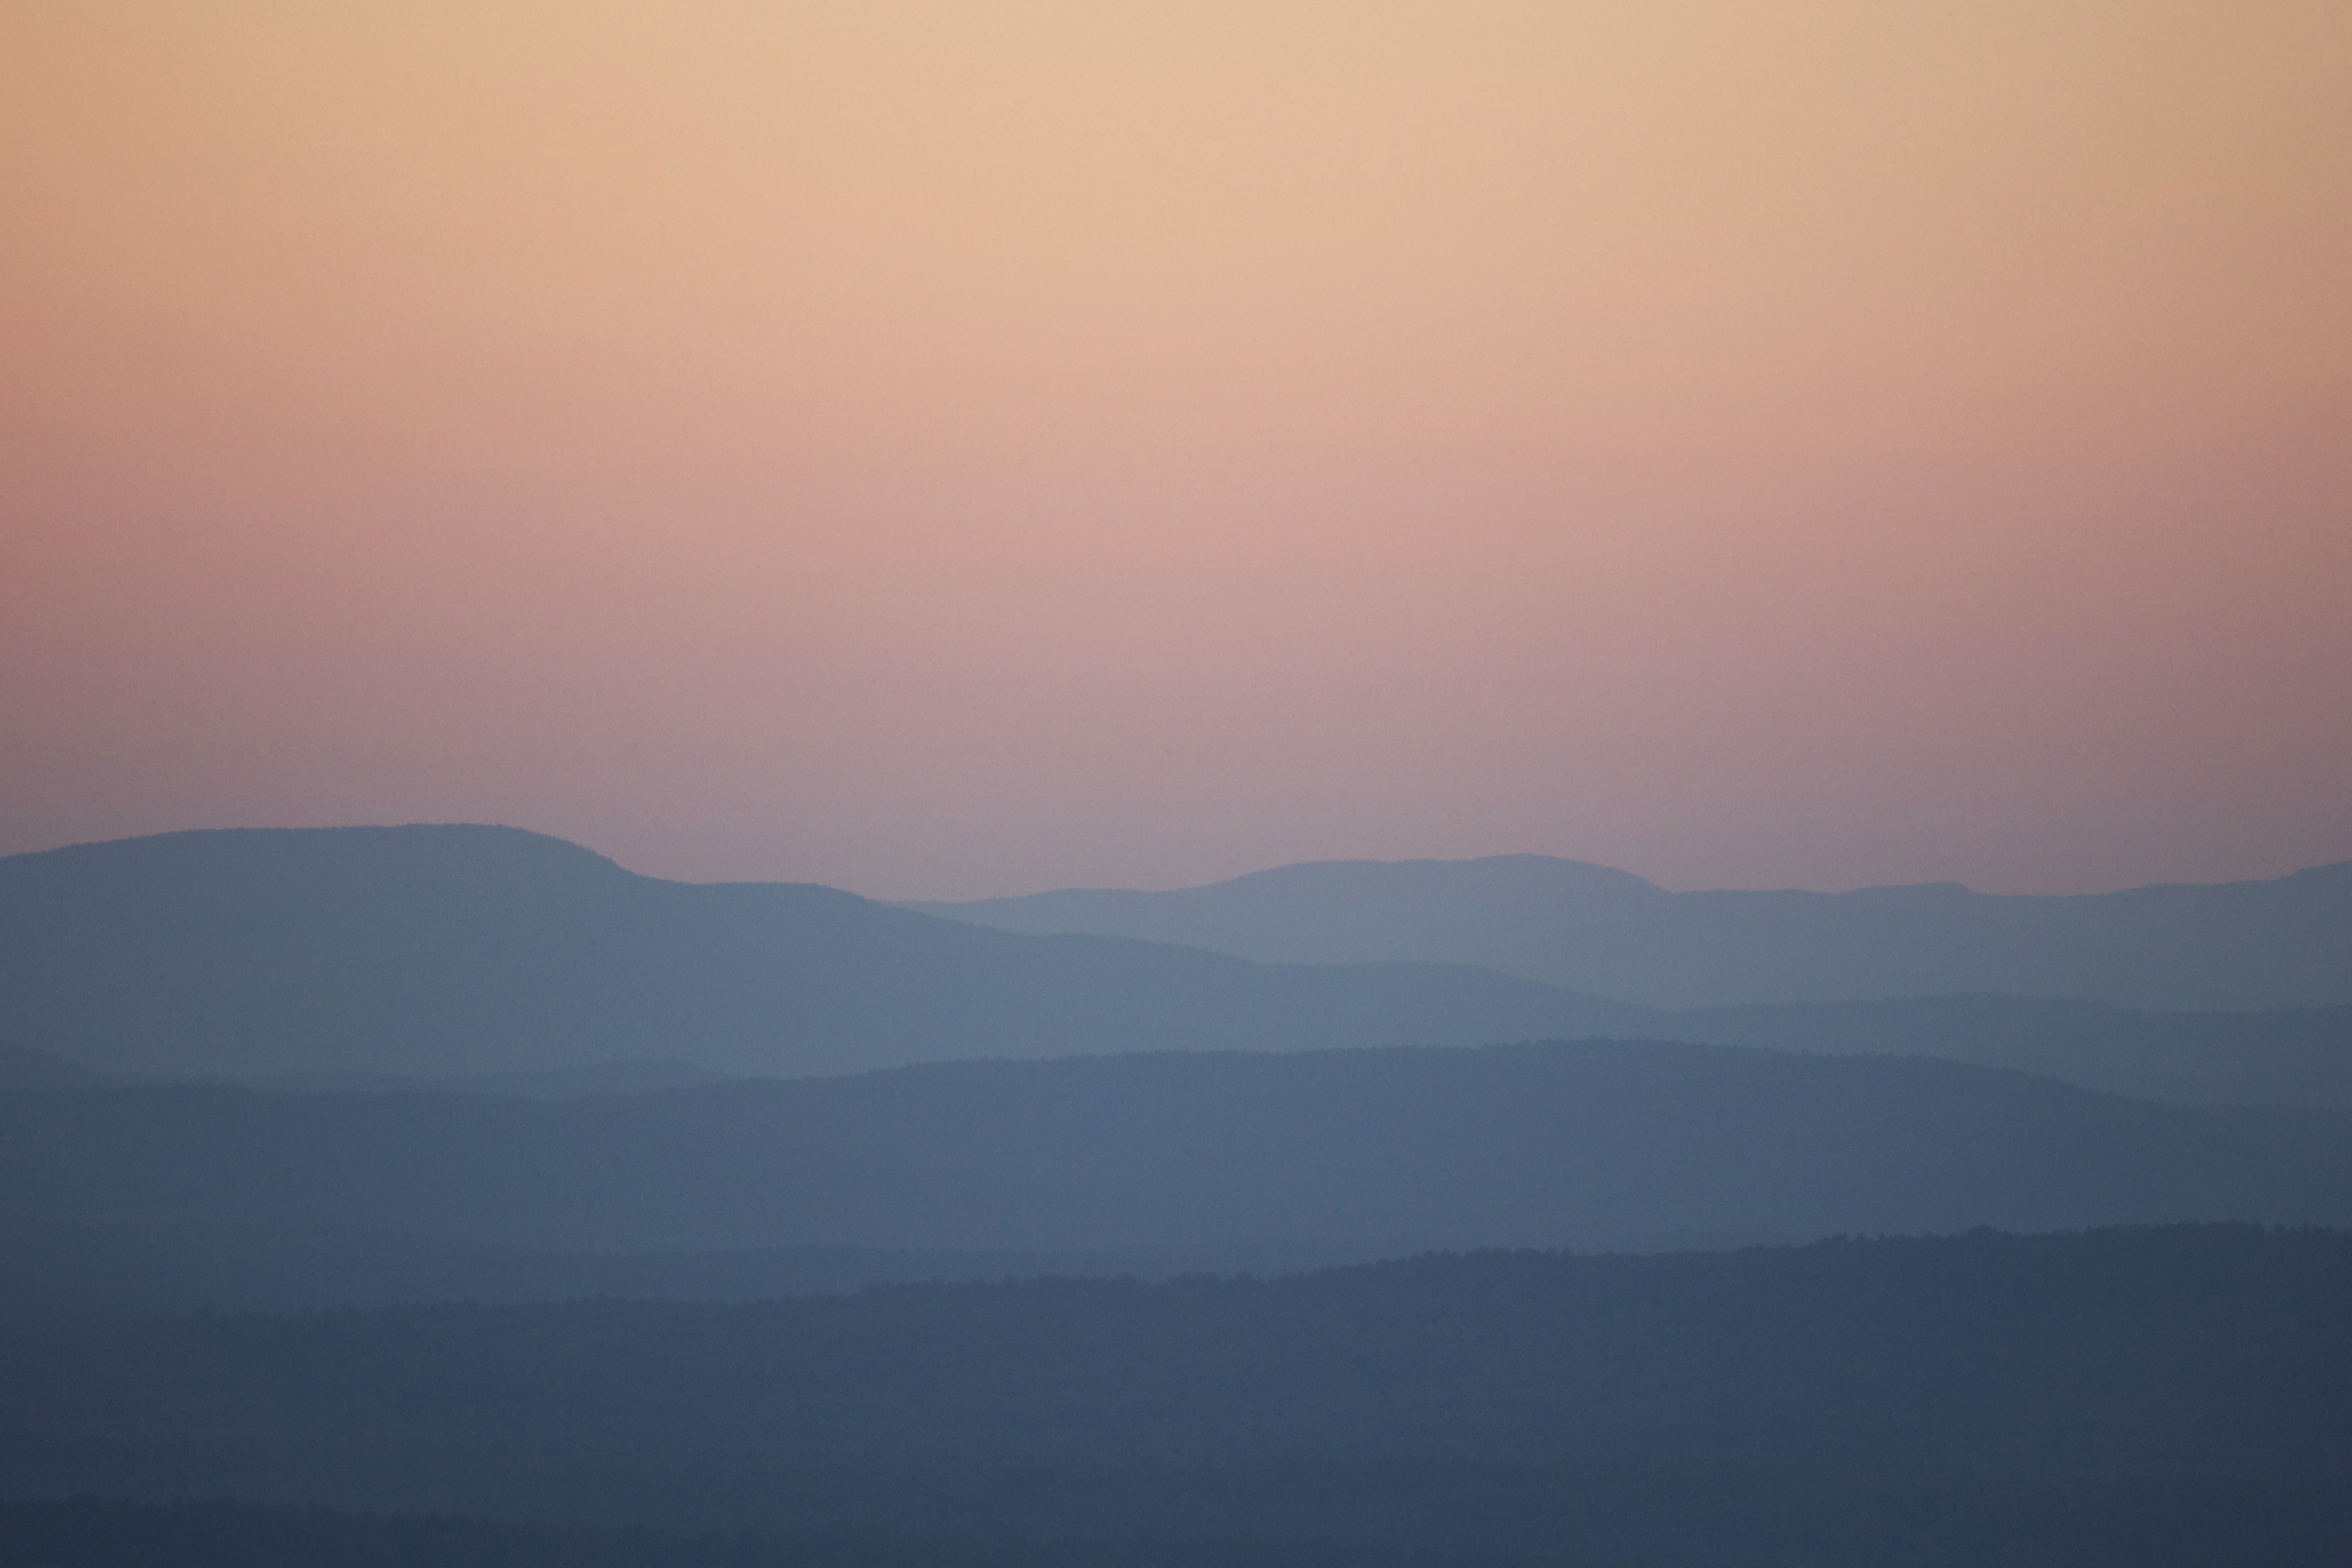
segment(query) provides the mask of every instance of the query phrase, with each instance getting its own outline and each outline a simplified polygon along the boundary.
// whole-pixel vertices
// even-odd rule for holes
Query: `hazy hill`
[[[1020,936],[898,909],[823,887],[792,884],[683,884],[639,876],[564,841],[493,827],[194,831],[0,859],[0,1032],[104,1070],[206,1075],[335,1071],[479,1075],[661,1058],[729,1072],[828,1073],[921,1060],[1191,1048],[1260,1049],[1471,1042],[1554,1034],[1637,1031],[1640,1011],[1478,969],[1422,965],[1272,968],[1218,955],[1113,938]]]
[[[1189,945],[1268,962],[1437,961],[1475,965],[1632,1001],[1675,1007],[1986,993],[2084,998],[2161,1009],[2244,1009],[2352,1003],[2352,862],[2269,881],[2162,886],[2083,896],[1985,895],[1948,883],[1849,892],[1668,892],[1624,871],[1543,856],[1513,855],[1467,861],[1347,862],[1290,865],[1200,888],[1169,892],[1071,891],[971,903],[908,905],[1004,930],[1108,934]]]
[[[301,1096],[198,1086],[0,1094],[0,1210],[27,1218],[379,1228],[562,1249],[679,1249],[815,1245],[1066,1252],[1276,1241],[1357,1253],[1462,1245],[1704,1246],[1832,1234],[2051,1228],[2176,1218],[2352,1223],[2352,1120],[2322,1113],[2158,1106],[2095,1094],[2042,1078],[1920,1058],[1801,1055],[1705,1045],[1607,1041],[1491,1048],[1272,1054],[1166,1053],[1041,1061],[942,1064],[830,1080],[762,1081],[565,1102],[383,1092]]]
[[[470,1073],[436,1076],[359,1071],[314,1071],[260,1075],[237,1081],[247,1087],[297,1093],[328,1093],[352,1092],[448,1092],[558,1100],[686,1087],[725,1081],[727,1075],[678,1061],[652,1060],[604,1061],[535,1071]]]
[[[2087,1086],[2152,1099],[2352,1107],[2352,1008],[2161,1016],[2072,1001],[1975,997],[1668,1011],[1605,1000],[1486,970],[1443,965],[1269,966],[1131,938],[1012,935],[892,908],[825,888],[788,884],[691,885],[635,876],[584,849],[509,829],[416,828],[176,834],[0,860],[0,1035],[45,1047],[0,1054],[0,1082],[63,1084],[115,1073],[244,1080],[288,1088],[416,1087],[550,1097],[675,1084],[716,1072],[796,1075],[970,1056],[1024,1057],[1146,1050],[1345,1048],[1604,1034],[1833,1051],[1919,1052],[2049,1072]]]
[[[1675,1038],[1796,1051],[1916,1053],[2043,1073],[2083,1086],[2135,1097],[2188,1103],[2291,1104],[2352,1112],[2352,1007],[2200,1013],[2146,1012],[2090,1002],[1979,996],[1953,996],[1890,1000],[1706,1009],[1658,1014],[1654,1031]]]
[[[609,1302],[236,1317],[21,1321],[0,1341],[0,1474],[15,1496],[221,1497],[837,1534],[828,1568],[866,1562],[856,1541],[1308,1541],[1540,1552],[1547,1561],[1781,1568],[2336,1563],[2352,1517],[2352,1240],[2340,1234],[2189,1227],[2081,1235],[1837,1242],[1731,1254],[1598,1259],[1528,1252],[1440,1257],[1272,1281],[1066,1281],[916,1287],[742,1307]],[[1166,1564],[1247,1559],[1092,1552],[1076,1561]],[[1307,1561],[1332,1568],[1361,1558],[1336,1549]],[[365,1562],[433,1562],[379,1547]]]
[[[1643,1011],[1627,1032],[1657,1038],[1814,1052],[1917,1054],[2041,1073],[2074,1084],[2129,1097],[2192,1104],[2264,1104],[2352,1111],[2352,1007],[2212,1013],[2150,1013],[2096,1003],[1995,997],[1957,996],[1879,1001]],[[305,1093],[371,1090],[468,1093],[562,1099],[715,1082],[724,1076],[673,1061],[598,1062],[536,1071],[427,1075],[331,1071],[266,1074],[231,1081],[251,1087]],[[24,1088],[120,1083],[45,1053],[25,1053]]]
[[[0,1090],[95,1087],[117,1082],[112,1076],[47,1052],[5,1040],[0,1040]]]
[[[1276,1272],[1346,1260],[1257,1249],[1175,1251],[1163,1254],[1021,1253],[838,1246],[614,1253],[554,1249],[368,1228],[193,1223],[85,1222],[0,1216],[0,1314],[52,1312],[279,1311],[447,1301],[536,1301],[593,1299],[748,1301],[855,1291],[872,1284],[1061,1275],[1162,1277],[1200,1270]]]

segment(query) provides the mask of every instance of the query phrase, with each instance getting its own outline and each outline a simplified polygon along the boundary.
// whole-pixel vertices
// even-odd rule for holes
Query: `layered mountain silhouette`
[[[424,827],[176,834],[0,859],[0,1084],[61,1085],[117,1074],[238,1079],[292,1089],[417,1088],[546,1097],[682,1084],[712,1075],[847,1072],[921,1061],[1187,1049],[1255,1051],[1480,1043],[1543,1037],[1658,1038],[1845,1052],[1914,1052],[2050,1073],[2095,1090],[2184,1102],[2352,1107],[2352,1007],[2165,1015],[2081,1001],[1976,996],[1668,1010],[1615,1001],[1454,963],[1272,965],[1134,938],[1005,933],[801,884],[682,884],[635,875],[580,847],[510,829]]]
[[[1729,891],[1671,893],[1625,871],[1534,854],[1462,861],[1338,862],[1289,865],[1202,887],[1168,892],[1077,890],[968,903],[907,905],[1002,929],[1034,933],[1092,933],[1182,944],[1272,963],[1428,961],[1469,964],[1632,1001],[1675,1008],[1986,993],[2089,999],[2143,1009],[2229,1010],[2352,1004],[2352,861],[2268,881],[2147,887],[2108,894],[2064,896],[1986,895],[1950,883],[1841,893]]]
[[[1860,1233],[2052,1228],[2142,1220],[2352,1221],[2352,1120],[2327,1113],[2147,1105],[2042,1078],[1915,1057],[1800,1055],[1678,1042],[1591,1042],[1492,1048],[1265,1054],[1173,1052],[1026,1062],[948,1063],[835,1079],[755,1081],[564,1102],[409,1092],[295,1095],[195,1085],[0,1094],[0,1207],[27,1220],[374,1228],[525,1247],[619,1251],[830,1246],[1064,1253],[1279,1241],[1333,1256],[1474,1245],[1661,1248]]]
[[[810,886],[666,883],[560,841],[494,828],[179,834],[1,860],[0,1056],[0,1476],[10,1497],[223,1495],[370,1511],[249,1518],[205,1550],[225,1561],[321,1561],[320,1531],[394,1555],[387,1507],[837,1532],[800,1560],[876,1562],[859,1541],[914,1527],[940,1548],[1060,1542],[1067,1561],[1153,1561],[1235,1562],[1231,1542],[1323,1542],[1298,1562],[1358,1562],[1362,1544],[1498,1548],[1541,1560],[1832,1564],[1936,1561],[2320,1562],[2344,1536],[2341,1288],[2352,1162],[2352,1005],[2154,1012],[2097,998],[1972,994],[1727,1002],[1671,1011],[1461,962],[1279,963],[1120,935],[1009,932]],[[2065,900],[2034,930],[1957,892],[1899,890],[1782,910],[1602,887],[1633,910],[1593,952],[1690,964],[1692,996],[1732,995],[1784,959],[1801,991],[1870,974],[1937,986],[2178,974],[2171,998],[2326,999],[2334,872],[2252,889],[2152,890],[2119,921]],[[28,1561],[194,1558],[184,1517],[96,1499],[10,1525]],[[584,1537],[476,1541],[480,1560],[579,1561]]]
[[[906,911],[816,885],[677,883],[635,875],[583,848],[520,831],[483,827],[194,831],[0,859],[0,1034],[105,1071],[187,1074],[528,1072],[659,1058],[721,1072],[832,1073],[925,1060],[1181,1048],[1275,1049],[1445,1043],[1638,1030],[1641,1010],[1473,967],[1420,965],[1275,967],[1190,949],[1105,937],[1016,936]]]

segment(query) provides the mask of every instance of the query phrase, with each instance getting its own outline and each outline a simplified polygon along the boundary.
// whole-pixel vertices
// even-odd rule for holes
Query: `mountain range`
[[[1276,1049],[1452,1043],[1639,1030],[1643,1010],[1461,965],[1266,966],[1192,949],[1102,936],[1037,937],[992,931],[806,884],[687,884],[638,876],[578,846],[509,829],[414,828],[190,832],[0,859],[0,1036],[105,1071],[250,1075],[337,1071],[441,1075],[534,1071],[661,1058],[719,1072],[791,1074],[851,1071],[915,1061],[1164,1049]]]
[[[664,883],[562,841],[493,827],[173,834],[0,861],[0,1553],[98,1568],[160,1561],[918,1564],[1045,1562],[1358,1563],[1370,1548],[1688,1568],[2332,1562],[2347,1515],[2343,1294],[2352,1220],[2352,1009],[2326,978],[2341,947],[2340,867],[2269,883],[2015,904],[1937,889],[1844,895],[1676,895],[1575,867],[1623,917],[1529,905],[1522,935],[1622,986],[1627,1000],[1493,967],[1509,955],[1459,940],[1494,864],[1430,868],[1288,868],[1297,946],[1247,955],[1120,933],[1010,931],[815,886]],[[1879,995],[1880,987],[1959,984],[2080,993]],[[468,1538],[464,1516],[573,1522]],[[1339,942],[1350,923],[1389,931],[1377,953]],[[1644,989],[1643,964],[1686,973],[1684,990]]]
[[[559,1096],[688,1082],[715,1074],[802,1076],[953,1059],[1044,1057],[1177,1049],[1258,1051],[1477,1044],[1538,1038],[1653,1038],[1837,1052],[1911,1052],[2048,1073],[2095,1090],[2189,1103],[2352,1107],[2352,1006],[2169,1014],[2075,999],[1973,995],[1668,1009],[1608,998],[1457,962],[1273,963],[1128,936],[1004,932],[804,884],[687,884],[638,876],[577,845],[504,828],[415,828],[179,833],[0,859],[0,1084],[58,1085],[119,1077],[229,1078],[292,1089],[436,1087],[469,1092]],[[2167,909],[2268,901],[2259,929],[2284,929],[2290,906],[2308,916],[2277,947],[2318,954],[2336,937],[2333,871],[2231,888],[2150,890]],[[1521,858],[1438,868],[1441,882],[1559,865]],[[2218,988],[2273,997],[2255,965]]]
[[[2352,861],[2275,879],[2066,896],[1979,894],[1955,883],[1880,887],[1841,894],[1788,891],[1670,892],[1623,870],[1538,855],[1519,854],[1464,861],[1336,862],[1287,865],[1205,886],[1166,892],[1086,890],[909,907],[1015,932],[1111,935],[1176,943],[1276,964],[1433,961],[1467,964],[1630,1001],[1667,1008],[1869,999],[1969,993],[2087,999],[2156,1010],[2232,1010],[2352,1004]]]

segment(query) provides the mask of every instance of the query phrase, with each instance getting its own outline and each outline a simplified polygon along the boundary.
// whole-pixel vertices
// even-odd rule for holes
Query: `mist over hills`
[[[2090,1002],[1984,996],[1948,996],[1878,1001],[1735,1007],[1659,1013],[1653,1032],[1672,1038],[1807,1051],[1850,1052],[1901,1051],[2041,1073],[2103,1092],[2181,1103],[2299,1105],[2352,1112],[2352,1007],[2200,1013],[2145,1012]]]
[[[830,889],[801,884],[684,884],[635,875],[578,846],[514,830],[477,827],[194,831],[0,859],[0,1034],[105,1071],[199,1075],[341,1071],[461,1074],[530,1071],[655,1057],[727,1073],[837,1073],[922,1060],[1178,1048],[1277,1049],[1441,1043],[1629,1030],[1641,1010],[1470,967],[1423,965],[1272,967],[1205,952],[1108,937],[1017,936],[894,908]]]
[[[1969,996],[1671,1011],[1609,1000],[1463,965],[1268,965],[1135,938],[1006,934],[802,884],[682,884],[637,876],[576,845],[507,829],[448,827],[173,834],[0,860],[0,1038],[25,1042],[0,1056],[0,1083],[96,1082],[107,1075],[239,1079],[292,1089],[417,1087],[555,1097],[689,1082],[715,1074],[817,1074],[953,1058],[1048,1056],[1167,1049],[1337,1049],[1610,1035],[1843,1051],[1913,1051],[2051,1073],[2091,1088],[2181,1102],[2352,1106],[2352,1007],[2164,1016],[2077,1001]]]
[[[1948,883],[1842,893],[1717,891],[1671,893],[1623,870],[1523,853],[1466,861],[1335,862],[1288,865],[1205,886],[1168,892],[1074,890],[982,901],[905,905],[1010,931],[1115,935],[1182,944],[1268,962],[1317,964],[1418,960],[1475,965],[1629,1001],[1675,1008],[1988,993],[2087,999],[2150,1009],[2230,1010],[2352,1004],[2352,861],[2275,879],[2210,885],[2160,885],[2091,896],[1987,895]]]
[[[1811,1056],[1654,1041],[1248,1055],[1174,1051],[1026,1062],[949,1063],[836,1079],[757,1081],[558,1103],[434,1093],[293,1095],[200,1086],[0,1094],[0,1206],[24,1218],[376,1228],[539,1248],[625,1251],[819,1245],[1055,1252],[1280,1241],[1366,1255],[1461,1245],[1712,1246],[1832,1234],[2053,1228],[2148,1219],[2352,1223],[2352,1121],[2326,1113],[2158,1106],[2092,1093],[2040,1077],[1914,1057]]]
[[[1,862],[0,1190],[0,1500],[106,1491],[119,1500],[9,1517],[91,1564],[93,1542],[187,1541],[190,1519],[118,1500],[181,1495],[856,1535],[809,1562],[872,1563],[881,1534],[1088,1554],[1118,1540],[1141,1563],[1321,1540],[1300,1563],[1358,1562],[1360,1544],[1787,1568],[1903,1562],[2305,1562],[2340,1533],[2347,1435],[2336,1383],[2344,1233],[2229,1228],[2032,1238],[1986,1235],[2200,1221],[2352,1227],[2352,1006],[2157,1013],[2079,998],[1956,995],[1659,1009],[1460,963],[1276,964],[1128,936],[1002,931],[811,886],[665,883],[558,841],[491,828],[175,834]],[[374,1551],[407,1528],[372,1514],[310,1516],[291,1536]],[[1688,1254],[1599,1260],[1482,1252],[1335,1274],[1318,1266],[1470,1248]],[[263,1510],[215,1538],[236,1562],[289,1519]],[[485,1552],[604,1550],[562,1533],[485,1539]],[[1924,1233],[1947,1239],[1774,1249],[1751,1244]],[[2116,973],[2165,951],[2117,936]]]

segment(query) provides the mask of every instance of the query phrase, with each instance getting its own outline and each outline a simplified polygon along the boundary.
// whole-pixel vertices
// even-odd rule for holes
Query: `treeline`
[[[18,1319],[0,1340],[0,1494],[231,1495],[283,1501],[927,1540],[1331,1540],[1695,1563],[2025,1562],[2060,1540],[2094,1553],[2130,1536],[2138,1562],[2179,1561],[2180,1542],[2228,1541],[2242,1563],[2352,1521],[2352,1235],[2212,1225],[2023,1238],[1992,1233],[1648,1258],[1492,1251],[1280,1278],[914,1286],[748,1306],[612,1302],[182,1318]]]
[[[761,1535],[522,1522],[459,1515],[355,1513],[315,1507],[259,1505],[216,1499],[162,1504],[83,1496],[64,1501],[0,1502],[0,1563],[72,1568],[1573,1568],[1568,1559],[1398,1551],[1329,1543],[1246,1544],[1234,1542],[1043,1543],[912,1542],[852,1539],[799,1540]]]

